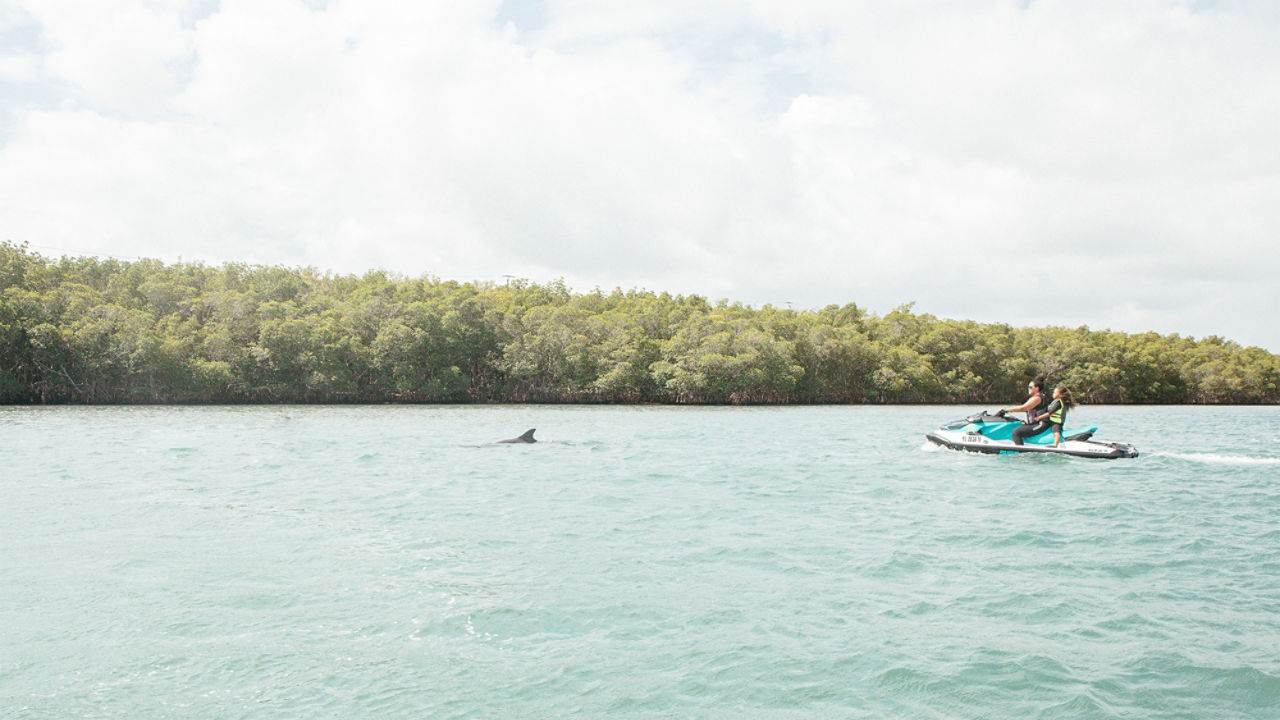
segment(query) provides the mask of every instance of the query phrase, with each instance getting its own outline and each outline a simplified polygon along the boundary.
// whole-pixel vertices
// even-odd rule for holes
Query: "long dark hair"
[[[1061,398],[1062,404],[1065,409],[1069,410],[1077,406],[1077,404],[1072,395],[1070,390],[1065,385],[1059,384],[1055,389],[1061,392]]]

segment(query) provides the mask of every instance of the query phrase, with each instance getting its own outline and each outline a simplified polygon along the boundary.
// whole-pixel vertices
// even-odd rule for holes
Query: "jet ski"
[[[1021,420],[1006,416],[1003,410],[995,414],[982,411],[963,419],[948,423],[925,436],[929,441],[950,449],[993,454],[1006,453],[1029,453],[1060,454],[1081,457],[1108,459],[1138,457],[1138,450],[1131,444],[1091,439],[1097,427],[1063,428],[1062,441],[1058,448],[1050,447],[1054,440],[1052,429],[1025,439],[1023,445],[1016,445],[1012,439],[1012,431],[1023,424]]]

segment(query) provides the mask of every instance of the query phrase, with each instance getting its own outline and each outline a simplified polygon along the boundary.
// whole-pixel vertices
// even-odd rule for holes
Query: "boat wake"
[[[1205,453],[1189,453],[1155,452],[1155,456],[1191,462],[1208,464],[1242,466],[1280,466],[1280,458],[1272,457],[1263,457],[1239,455],[1229,455]]]

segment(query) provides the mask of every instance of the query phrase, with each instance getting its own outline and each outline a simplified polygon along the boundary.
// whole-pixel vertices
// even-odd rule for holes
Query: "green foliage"
[[[1280,357],[1214,337],[1202,340],[1149,333],[1135,335],[1078,328],[1017,328],[935,318],[905,305],[880,318],[852,304],[802,312],[636,290],[574,294],[560,281],[540,285],[521,280],[502,285],[468,284],[371,272],[361,276],[333,276],[309,269],[193,264],[41,257],[22,245],[0,243],[0,403],[265,402],[633,402],[712,403],[1008,402],[1020,398],[1028,377],[1066,383],[1083,402],[1194,403],[1272,403],[1280,401]]]

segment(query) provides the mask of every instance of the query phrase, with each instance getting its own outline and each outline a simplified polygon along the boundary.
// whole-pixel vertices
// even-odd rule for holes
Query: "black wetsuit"
[[[1026,438],[1033,437],[1049,429],[1050,425],[1047,419],[1034,422],[1034,416],[1041,414],[1047,403],[1044,394],[1037,394],[1038,402],[1036,406],[1027,411],[1027,423],[1013,430],[1012,439],[1016,445],[1023,445]]]

